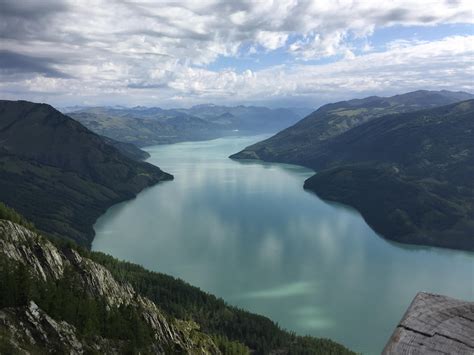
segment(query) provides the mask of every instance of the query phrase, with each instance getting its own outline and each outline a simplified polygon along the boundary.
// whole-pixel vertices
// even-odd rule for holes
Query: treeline
[[[108,307],[104,297],[90,297],[82,286],[79,275],[73,271],[71,267],[65,270],[62,278],[56,281],[49,279],[46,282],[32,275],[24,264],[1,258],[0,263],[0,309],[8,307],[26,307],[32,300],[47,314],[55,320],[64,321],[76,327],[79,336],[93,343],[97,336],[118,341],[113,343],[105,342],[101,346],[115,344],[113,348],[127,354],[147,354],[153,341],[153,332],[137,310],[130,306]],[[228,339],[226,336],[210,336],[217,347],[226,355],[249,355],[249,349],[242,344]],[[5,219],[24,226],[32,231],[36,231],[33,224],[24,218],[14,210],[0,202],[0,219]],[[69,241],[49,236],[50,241],[62,250],[72,248],[84,255],[90,253],[85,249]],[[0,354],[14,353],[16,351],[6,340],[7,334],[0,333]],[[41,349],[31,348],[32,353],[41,353]],[[94,354],[93,350],[89,349],[89,353]]]
[[[150,299],[166,312],[171,315],[178,318],[195,321],[205,333],[212,334],[244,344],[254,351],[253,354],[267,354],[275,350],[283,350],[290,354],[353,354],[348,349],[328,339],[298,336],[282,329],[269,319],[226,304],[223,300],[204,292],[198,288],[190,285],[183,281],[164,274],[149,271],[138,265],[118,260],[108,255],[98,252],[88,252],[83,250],[84,255],[101,264],[111,271],[115,278],[121,281],[130,283],[137,292]]]
[[[180,280],[164,274],[149,271],[138,265],[121,261],[103,253],[91,252],[69,241],[54,239],[50,240],[61,249],[74,248],[81,254],[106,267],[118,281],[130,283],[139,294],[152,300],[167,314],[173,317],[185,320],[192,320],[198,324],[203,332],[209,334],[224,355],[238,355],[249,354],[249,349],[255,354],[265,354],[280,350],[288,354],[354,354],[341,345],[327,339],[298,336],[282,329],[268,318],[245,311],[227,304],[222,300]],[[84,337],[96,335],[125,341],[129,353],[140,352],[150,342],[152,335],[146,324],[136,312],[128,307],[108,310],[103,299],[88,297],[80,287],[80,282],[72,272],[66,272],[64,278],[55,282],[50,281],[46,283],[31,277],[21,265],[13,266],[3,259],[0,263],[0,308],[12,306],[25,305],[29,300],[33,300],[47,313],[53,318],[66,321],[75,326]],[[23,226],[34,228],[31,224],[14,211],[3,205],[3,213],[0,218],[20,221]]]
[[[80,287],[81,283],[77,275],[70,269],[65,270],[63,278],[55,281],[49,279],[45,282],[37,277],[33,277],[24,264],[6,260],[0,260],[0,308],[9,307],[19,307],[28,305],[30,301],[34,301],[43,311],[55,320],[65,321],[75,326],[79,335],[92,341],[97,335],[107,339],[118,340],[124,345],[122,349],[125,353],[133,354],[145,351],[147,346],[152,343],[153,335],[151,328],[146,324],[137,310],[129,306],[122,306],[115,308],[109,308],[103,296],[92,298],[86,293],[85,289]]]
[[[33,223],[24,218],[23,216],[18,213],[13,209],[9,207],[2,202],[0,202],[0,219],[10,220],[11,221],[15,223],[23,226],[33,231],[37,231],[36,230]]]

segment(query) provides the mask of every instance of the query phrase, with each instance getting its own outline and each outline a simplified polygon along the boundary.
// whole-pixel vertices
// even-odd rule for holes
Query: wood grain
[[[408,354],[412,355],[419,354],[441,354],[474,355],[474,302],[464,301],[444,296],[420,292],[416,296],[392,335],[383,351],[383,355],[393,354],[402,355]]]

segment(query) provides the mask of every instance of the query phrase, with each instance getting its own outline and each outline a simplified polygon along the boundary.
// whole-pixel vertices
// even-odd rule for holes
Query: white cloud
[[[331,93],[384,91],[436,86],[471,89],[466,73],[472,73],[472,37],[451,37],[433,42],[395,41],[387,45],[385,53],[376,53],[366,38],[379,28],[396,25],[419,25],[432,26],[449,23],[472,23],[474,18],[471,3],[463,0],[457,1],[330,1],[291,0],[281,1],[182,1],[178,2],[85,0],[79,2],[71,0],[18,1],[8,0],[3,2],[0,17],[1,50],[7,50],[10,59],[19,53],[30,68],[23,68],[17,63],[9,63],[10,69],[0,71],[0,92],[2,96],[59,101],[70,94],[74,97],[105,102],[119,95],[127,95],[133,102],[150,104],[154,101],[189,96],[188,101],[213,100],[248,100],[286,97],[314,97]],[[221,56],[238,57],[242,55],[258,56],[259,51],[271,51],[276,49],[287,51],[296,58],[291,66],[276,66],[259,71],[239,73],[232,70],[211,71],[205,68]],[[298,59],[308,60],[337,55],[342,59],[336,63],[316,66],[303,64]],[[360,50],[364,55],[354,56],[353,38],[363,38]],[[31,66],[32,61],[41,59],[42,65]]]
[[[280,32],[262,31],[261,31],[256,34],[256,42],[263,46],[265,48],[272,50],[274,50],[281,47],[286,43],[288,36],[288,34]]]

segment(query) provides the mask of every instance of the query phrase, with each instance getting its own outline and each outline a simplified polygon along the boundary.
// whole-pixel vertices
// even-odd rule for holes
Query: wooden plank
[[[463,301],[444,296],[420,292],[415,297],[387,344],[383,351],[384,355],[450,354],[463,355],[474,355],[474,302]]]

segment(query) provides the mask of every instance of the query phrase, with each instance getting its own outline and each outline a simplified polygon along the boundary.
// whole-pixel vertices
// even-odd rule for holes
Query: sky
[[[227,0],[160,1],[154,0],[0,0],[0,98],[46,102],[58,107],[78,105],[103,105],[183,107],[206,103],[233,105],[238,104],[253,104],[271,106],[315,107],[328,102],[372,95],[384,96],[421,89],[474,91],[474,5],[465,0],[416,0],[366,1],[334,0],[257,0],[249,1]]]

